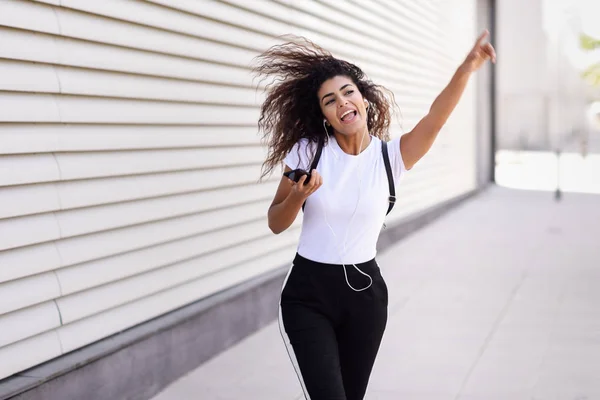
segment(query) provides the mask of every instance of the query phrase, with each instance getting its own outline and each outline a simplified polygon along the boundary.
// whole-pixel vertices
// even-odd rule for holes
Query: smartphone
[[[285,176],[295,182],[298,182],[303,175],[307,175],[307,177],[304,183],[306,185],[310,179],[310,174],[304,170],[302,169],[296,169],[284,173],[284,177]]]

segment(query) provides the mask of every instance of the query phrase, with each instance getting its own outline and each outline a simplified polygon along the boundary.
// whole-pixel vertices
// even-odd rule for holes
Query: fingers
[[[297,183],[297,184],[299,187],[303,187],[304,185],[305,180],[306,182],[307,176],[308,175],[302,175],[299,179]]]
[[[491,43],[487,43],[481,47],[484,53],[488,55],[492,62],[496,63],[496,54],[494,49]]]
[[[482,46],[484,42],[487,38],[489,35],[489,31],[486,29],[481,33],[477,39],[474,47],[476,48]]]
[[[308,183],[309,195],[313,193],[321,186],[322,182],[322,178],[314,168],[311,173],[311,178]]]
[[[313,193],[321,186],[323,182],[322,178],[316,170],[312,170],[310,178],[306,184],[304,184],[306,180],[306,175],[302,176],[297,184],[296,188],[304,197],[308,197]]]

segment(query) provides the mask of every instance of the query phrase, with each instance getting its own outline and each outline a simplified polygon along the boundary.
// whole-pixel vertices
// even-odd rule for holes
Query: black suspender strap
[[[324,146],[324,144],[320,138],[317,145],[317,149],[309,170],[307,172],[311,173],[313,169],[316,169],[322,153],[322,150]],[[305,201],[302,206],[302,207],[303,212],[306,204],[306,201]]]
[[[324,144],[323,144],[321,140],[319,140],[316,152],[310,167],[309,173],[314,169],[316,169],[321,156]]]
[[[388,180],[389,190],[389,197],[388,199],[389,203],[388,210],[386,215],[390,213],[394,206],[396,201],[395,193],[395,189],[391,167],[388,153],[387,142],[382,140],[382,150],[385,167]]]

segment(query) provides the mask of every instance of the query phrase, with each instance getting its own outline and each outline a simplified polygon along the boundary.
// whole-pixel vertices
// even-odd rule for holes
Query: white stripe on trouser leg
[[[284,342],[287,351],[289,356],[297,375],[304,393],[306,400],[310,400],[310,397],[307,391],[296,357],[294,351],[284,327],[283,322],[281,303],[281,295],[280,297],[279,312],[279,316],[278,320],[280,333]],[[294,266],[293,263],[286,276],[283,284],[282,293],[284,289]]]

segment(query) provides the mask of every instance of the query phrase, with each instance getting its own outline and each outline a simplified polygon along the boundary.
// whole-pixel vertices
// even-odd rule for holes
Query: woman
[[[495,61],[495,52],[491,44],[484,42],[488,34],[486,30],[479,38],[446,87],[436,99],[427,115],[408,133],[387,143],[393,97],[383,88],[372,83],[357,66],[335,58],[328,52],[311,43],[288,43],[273,47],[259,57],[258,75],[276,77],[268,89],[268,95],[262,107],[259,125],[269,142],[269,155],[265,163],[266,175],[283,161],[286,172],[298,169],[308,170],[310,176],[304,175],[297,182],[285,176],[281,180],[268,213],[269,228],[276,234],[284,232],[293,222],[304,207],[303,224],[297,252],[283,287],[280,304],[280,328],[306,398],[314,400],[356,400],[363,399],[387,321],[387,288],[375,260],[377,240],[388,208],[389,188],[382,146],[387,146],[393,187],[427,152],[458,102],[471,75],[487,60]]]

